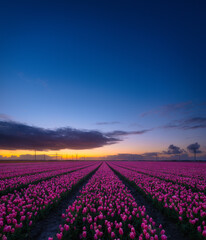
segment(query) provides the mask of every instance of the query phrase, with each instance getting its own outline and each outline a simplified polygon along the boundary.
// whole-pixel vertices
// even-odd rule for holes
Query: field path
[[[146,212],[149,216],[153,218],[157,225],[158,227],[161,223],[162,224],[164,231],[165,229],[166,235],[168,240],[188,240],[188,236],[184,236],[184,235],[177,225],[176,223],[175,223],[170,219],[164,215],[147,199],[139,192],[128,182],[119,174],[116,174],[116,172],[114,173],[120,178],[127,188],[128,188],[135,199],[135,200],[139,206],[143,206],[143,204],[146,208]]]

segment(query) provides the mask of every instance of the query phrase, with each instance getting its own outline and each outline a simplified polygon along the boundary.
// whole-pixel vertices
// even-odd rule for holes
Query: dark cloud
[[[200,146],[196,141],[196,143],[188,145],[187,148],[189,152],[194,153],[201,153],[203,152],[199,149],[200,147]]]
[[[170,154],[168,155],[173,154],[181,154],[186,151],[184,151],[184,150],[179,148],[179,147],[172,144],[168,147],[168,150],[167,151],[163,151],[164,154]]]
[[[206,128],[206,117],[192,117],[194,118],[190,118],[182,120],[177,120],[172,123],[170,123],[159,128],[174,128],[186,130],[197,129]]]
[[[0,121],[0,149],[4,149],[11,150],[15,149],[40,150],[49,150],[72,149],[90,149],[104,146],[105,145],[117,143],[120,140],[111,136],[106,135],[101,132],[97,131],[89,130],[80,130],[67,127],[65,128],[60,128],[53,130],[36,127],[14,122]]]
[[[117,121],[113,121],[111,122],[97,122],[96,125],[112,125],[119,124],[121,123]]]
[[[149,131],[153,130],[151,129],[143,129],[145,130],[133,131],[126,131],[116,130],[105,134],[108,136],[111,137],[119,137],[131,135],[140,135],[148,132]]]

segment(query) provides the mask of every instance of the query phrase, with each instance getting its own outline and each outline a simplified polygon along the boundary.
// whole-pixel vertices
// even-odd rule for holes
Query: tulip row
[[[10,178],[12,177],[25,175],[29,174],[33,174],[37,173],[41,171],[42,172],[52,170],[56,169],[54,168],[58,165],[54,166],[51,166],[52,164],[49,165],[48,163],[44,164],[43,162],[42,167],[40,163],[27,163],[21,164],[23,163],[19,163],[11,164],[13,163],[2,164],[1,162],[0,175],[0,179]]]
[[[23,188],[19,191],[15,191],[13,194],[9,194],[5,195],[0,198],[0,237],[5,240],[8,239],[22,239],[22,233],[26,231],[27,232],[34,222],[38,219],[44,216],[45,213],[51,209],[60,202],[63,197],[82,179],[97,168],[100,163],[96,163],[91,166],[71,173],[66,175],[62,175],[57,177],[54,177],[46,181],[39,182],[38,184],[30,184],[27,188]]]
[[[31,183],[36,183],[58,175],[64,174],[75,171],[82,168],[87,166],[91,165],[91,163],[88,165],[88,162],[87,165],[85,164],[82,166],[64,168],[59,170],[57,168],[56,170],[39,173],[34,174],[32,175],[28,175],[20,176],[12,178],[0,180],[0,196],[13,192],[15,189],[19,189],[26,186]]]
[[[0,179],[12,178],[13,177],[29,175],[43,172],[52,171],[58,169],[58,170],[66,168],[73,167],[81,166],[87,164],[88,164],[88,162],[86,163],[82,161],[74,162],[76,161],[72,161],[70,162],[49,162],[42,163],[44,162],[38,163],[16,163],[14,164],[10,163],[5,164],[1,163],[0,166]]]
[[[144,174],[148,174],[154,177],[157,177],[161,179],[181,184],[194,191],[205,191],[206,193],[206,176],[205,178],[201,177],[200,179],[198,174],[195,178],[194,171],[192,176],[191,177],[188,173],[188,176],[183,176],[175,175],[173,172],[172,174],[168,172],[162,172],[158,170],[157,171],[154,167],[152,168],[142,169],[142,168],[138,166],[141,164],[137,163],[130,163],[128,166],[128,164],[124,162],[120,163],[120,162],[116,165],[120,166],[125,167],[131,170],[137,171],[140,173]],[[206,165],[203,165],[202,163],[203,169],[202,167],[202,171],[206,170]]]
[[[92,177],[82,190],[80,194],[71,206],[70,205],[62,215],[63,223],[59,226],[60,230],[54,237],[49,237],[49,240],[56,239],[120,239],[137,239],[141,240],[146,239],[155,240],[159,239],[166,240],[167,238],[163,229],[156,227],[153,219],[146,214],[146,210],[144,206],[138,206],[130,192],[121,181],[107,165],[104,163]]]
[[[164,173],[179,176],[191,178],[193,178],[206,181],[206,177],[205,173],[206,169],[206,164],[202,163],[186,162],[158,162],[158,164],[155,162],[131,162],[130,160],[129,165],[130,167],[134,167],[141,171],[145,171],[146,170],[151,172],[152,171]],[[127,165],[126,161],[123,161],[119,164]]]
[[[187,189],[186,187],[179,184],[175,184],[171,182],[168,182],[158,178],[152,177],[148,175],[143,174],[120,167],[113,163],[110,163],[110,166],[118,172],[136,185],[138,189],[148,196],[149,196],[152,201],[167,212],[167,214],[173,217],[179,221],[180,225],[188,230],[191,229],[191,233],[194,233],[200,239],[206,239],[206,197],[204,193],[200,192],[192,192],[191,189]]]

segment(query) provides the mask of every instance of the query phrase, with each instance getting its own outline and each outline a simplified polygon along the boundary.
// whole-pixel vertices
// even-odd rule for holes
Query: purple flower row
[[[151,196],[151,198],[157,202],[164,208],[168,210],[171,214],[171,216],[174,211],[181,224],[187,223],[192,227],[204,237],[206,237],[206,197],[204,193],[200,192],[194,192],[184,186],[170,182],[165,181],[148,175],[143,174],[120,167],[113,163],[110,163],[111,167],[113,168],[128,179],[136,184],[138,188],[142,190],[146,195]],[[131,164],[128,161],[127,165]]]
[[[189,172],[188,167],[182,168],[181,172],[177,171],[176,175],[173,169],[172,171],[173,168],[166,169],[164,168],[161,169],[159,165],[162,163],[154,165],[149,163],[147,163],[146,167],[144,162],[143,164],[146,168],[142,168],[142,164],[138,162],[134,163],[130,162],[129,166],[127,163],[123,162],[118,162],[117,165],[119,166],[126,167],[132,170],[138,171],[144,174],[148,174],[155,177],[161,178],[165,180],[172,181],[186,186],[191,188],[191,190],[201,191],[205,191],[206,189],[206,176],[203,177],[203,172],[206,172],[206,164],[201,164],[202,168],[201,169],[197,168],[195,172],[193,165],[195,166],[197,164],[191,163],[189,165],[192,169],[193,167],[193,171]],[[184,164],[187,166],[188,162],[187,164]],[[171,162],[170,165],[171,167]]]
[[[20,176],[12,178],[0,180],[0,195],[3,191],[3,194],[5,191],[9,192],[9,191],[19,187],[24,187],[21,185],[26,185],[33,182],[38,181],[40,181],[57,175],[66,173],[74,171],[90,165],[92,164],[85,163],[78,166],[72,167],[71,166],[67,167],[66,166],[62,169],[55,168],[57,169],[55,170],[45,172],[28,175]]]
[[[5,239],[13,239],[15,235],[17,239],[22,239],[21,233],[23,230],[27,231],[38,218],[47,210],[60,201],[62,196],[67,193],[71,190],[72,186],[76,185],[80,180],[87,175],[97,167],[100,163],[96,163],[91,166],[68,174],[52,178],[46,181],[42,181],[37,184],[30,184],[27,188],[23,188],[19,191],[15,191],[14,193],[5,195],[0,198],[0,238]]]
[[[87,164],[85,165],[89,165],[88,162],[79,161],[77,162],[72,161],[70,162],[66,161],[68,162],[53,162],[29,163],[11,163],[7,164],[3,163],[0,163],[0,179],[12,178],[13,177],[29,175],[37,173],[45,172],[49,171],[53,171],[57,169],[63,169],[73,167],[81,166]]]
[[[121,181],[107,165],[104,162],[82,190],[80,195],[77,198],[72,205],[70,205],[62,215],[63,223],[59,227],[59,231],[55,237],[51,237],[47,240],[58,239],[117,239],[137,239],[141,240],[145,239],[156,240],[160,239],[162,240],[166,240],[167,238],[164,230],[157,227],[153,219],[146,214],[146,210],[144,206],[138,206],[130,192]]]

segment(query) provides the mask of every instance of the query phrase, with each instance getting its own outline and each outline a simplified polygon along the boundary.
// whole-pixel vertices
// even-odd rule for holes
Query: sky
[[[2,159],[15,158],[29,158],[36,150],[38,155],[56,156],[56,153],[64,158],[78,157],[95,158],[105,157],[116,158],[120,157],[144,158],[153,157],[157,154],[163,158],[175,158],[177,153],[186,158],[192,157],[192,152],[186,147],[196,143],[199,159],[206,159],[206,96],[205,92],[206,84],[206,4],[205,0],[187,1],[152,1],[109,1],[105,0],[93,1],[43,1],[15,1],[9,0],[0,2],[0,155]],[[171,144],[179,149],[170,148]]]

